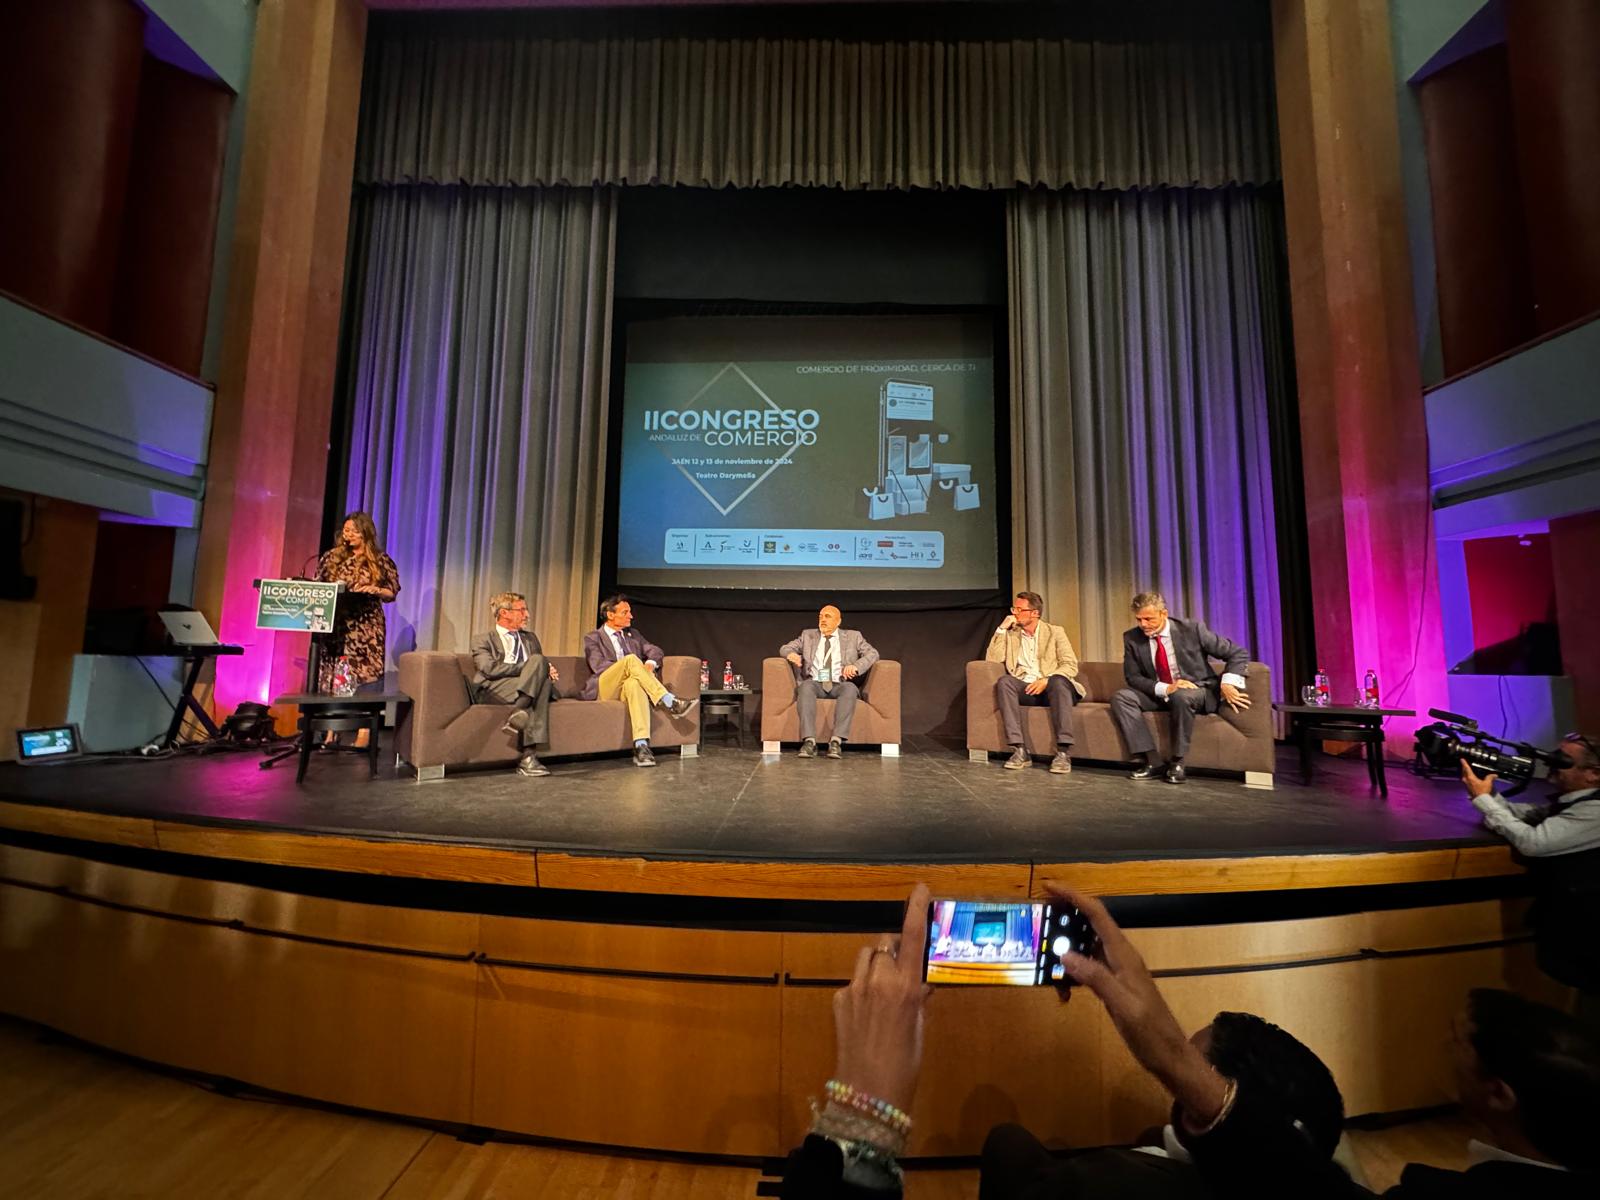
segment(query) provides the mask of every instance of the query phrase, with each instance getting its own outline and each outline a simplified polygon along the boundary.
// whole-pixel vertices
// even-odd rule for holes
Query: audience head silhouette
[[[1250,1013],[1220,1012],[1207,1027],[1196,1034],[1195,1041],[1218,1071],[1296,1122],[1314,1154],[1321,1159],[1331,1157],[1339,1141],[1344,1118],[1342,1095],[1329,1069],[1313,1051],[1281,1027]]]
[[[1456,1020],[1456,1067],[1461,1103],[1468,1113],[1488,1128],[1503,1149],[1521,1153],[1529,1146],[1538,1156],[1571,1169],[1582,1169],[1596,1160],[1593,1144],[1595,1115],[1600,1112],[1600,1040],[1569,1014],[1503,990],[1480,988],[1469,992],[1464,1011]],[[1505,1144],[1522,1140],[1526,1147]]]

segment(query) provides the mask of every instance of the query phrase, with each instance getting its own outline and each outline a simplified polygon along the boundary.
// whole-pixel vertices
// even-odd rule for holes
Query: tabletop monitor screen
[[[23,729],[17,730],[18,760],[24,763],[40,762],[79,757],[81,750],[77,726],[70,724],[64,726]]]
[[[998,586],[993,333],[989,315],[906,316],[682,318],[635,321],[628,326],[621,448],[616,578],[619,585],[705,588],[970,591]]]

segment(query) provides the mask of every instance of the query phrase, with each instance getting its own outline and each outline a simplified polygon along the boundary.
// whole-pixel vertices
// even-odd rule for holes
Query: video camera
[[[1419,774],[1459,775],[1461,760],[1465,759],[1479,778],[1492,773],[1516,784],[1504,793],[1509,796],[1519,794],[1534,778],[1573,766],[1573,760],[1563,751],[1541,749],[1525,742],[1517,742],[1484,733],[1474,719],[1438,709],[1429,709],[1428,714],[1436,722],[1416,730],[1417,770]],[[1547,769],[1540,773],[1541,764]]]

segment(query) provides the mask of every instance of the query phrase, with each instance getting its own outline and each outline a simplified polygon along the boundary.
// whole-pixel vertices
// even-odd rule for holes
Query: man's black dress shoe
[[[516,709],[509,714],[501,729],[502,732],[520,734],[531,718],[531,709]]]
[[[1171,784],[1183,784],[1186,780],[1186,772],[1182,763],[1168,763],[1165,772],[1165,780]]]
[[[1148,780],[1159,777],[1161,773],[1160,768],[1147,763],[1134,768],[1129,774],[1129,778],[1135,780]]]

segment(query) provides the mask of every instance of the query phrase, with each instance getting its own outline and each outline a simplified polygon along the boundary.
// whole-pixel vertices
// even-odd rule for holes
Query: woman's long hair
[[[375,525],[370,515],[362,510],[346,514],[340,523],[340,535],[333,550],[330,564],[336,573],[353,554],[344,541],[342,530],[345,522],[354,523],[363,538],[362,556],[369,566],[371,578],[375,586],[382,588],[392,586],[383,566],[382,551]]]

